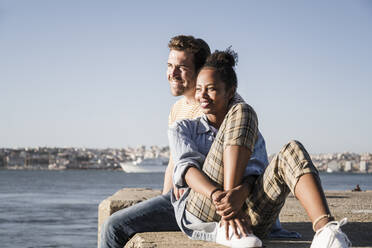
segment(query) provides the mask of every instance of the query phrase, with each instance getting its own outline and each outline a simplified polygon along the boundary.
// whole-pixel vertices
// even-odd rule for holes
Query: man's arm
[[[168,165],[165,172],[164,179],[162,194],[164,195],[168,193],[171,189],[173,185],[172,179],[173,181],[173,175],[174,165],[172,160],[172,156],[170,154]],[[168,127],[170,127],[174,122],[174,105],[173,105],[170,111],[168,118]]]
[[[173,182],[172,182],[174,166],[173,164],[172,157],[170,156],[168,165],[166,169],[164,177],[164,181],[162,193],[163,195],[168,193],[171,189],[173,186]]]

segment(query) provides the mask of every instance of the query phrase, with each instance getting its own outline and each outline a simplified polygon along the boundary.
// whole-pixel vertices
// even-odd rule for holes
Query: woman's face
[[[196,87],[195,99],[199,103],[203,113],[207,115],[223,116],[227,113],[229,100],[231,99],[232,95],[231,90],[226,91],[226,85],[220,80],[217,72],[212,68],[203,68],[199,73],[197,78]]]

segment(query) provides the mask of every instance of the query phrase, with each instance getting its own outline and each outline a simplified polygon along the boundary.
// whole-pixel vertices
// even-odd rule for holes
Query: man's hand
[[[179,200],[180,198],[183,194],[185,190],[183,189],[179,189],[175,186],[173,186],[173,191],[176,199]]]
[[[247,192],[246,188],[243,188],[246,186],[240,185],[230,190],[222,191],[217,191],[217,192],[213,194],[212,198],[213,202],[215,205],[217,210],[217,214],[218,214],[225,220],[229,220],[235,217],[239,212],[241,210],[245,200],[247,197]]]
[[[239,239],[243,236],[248,236],[248,234],[252,233],[251,226],[251,222],[249,216],[243,211],[239,211],[239,212],[236,217],[229,219],[231,220],[226,220],[222,219],[220,223],[221,226],[225,226],[225,231],[226,239],[229,240],[230,238],[231,233],[228,233],[232,231],[235,236]],[[230,226],[231,228],[233,230],[230,230]]]

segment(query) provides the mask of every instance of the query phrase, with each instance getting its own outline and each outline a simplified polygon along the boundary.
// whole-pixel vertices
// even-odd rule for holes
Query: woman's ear
[[[229,100],[231,100],[235,95],[236,91],[236,87],[233,87],[229,90],[228,95]]]

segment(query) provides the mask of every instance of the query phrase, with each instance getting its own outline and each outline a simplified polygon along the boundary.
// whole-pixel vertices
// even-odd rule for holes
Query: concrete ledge
[[[353,243],[353,247],[372,247],[372,191],[362,192],[330,191],[326,194],[329,205],[333,214],[337,220],[347,217],[349,222],[343,229]],[[269,248],[274,247],[278,248],[291,247],[309,247],[314,234],[311,225],[305,212],[299,203],[293,196],[289,196],[281,212],[280,217],[283,227],[289,230],[296,230],[302,234],[302,239],[296,240],[263,240],[265,247]],[[180,232],[150,232],[137,234],[124,246],[127,248],[151,248],[155,247],[160,248],[181,247],[224,247],[212,243],[200,241],[192,241]],[[99,206],[98,235],[100,231],[100,225],[114,212],[160,194],[160,191],[147,189],[123,189],[103,201]]]
[[[158,248],[162,247],[166,248],[183,247],[187,248],[194,247],[208,247],[212,248],[216,247],[220,248],[224,248],[226,246],[219,245],[211,242],[197,241],[190,240],[188,237],[181,232],[148,232],[146,233],[139,233],[134,236],[125,246],[125,248],[153,248],[157,247]]]

